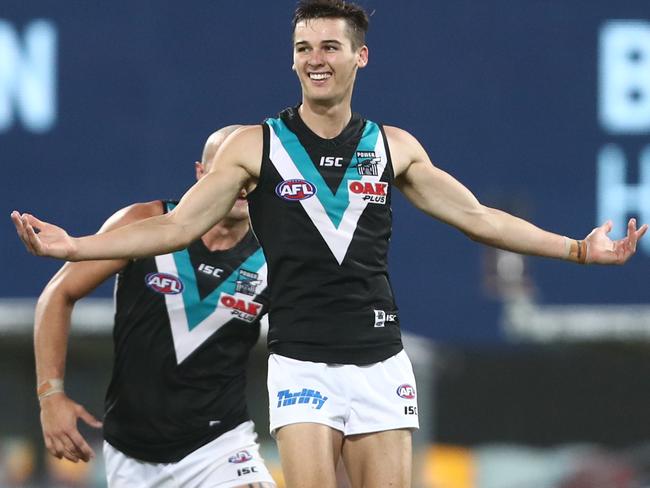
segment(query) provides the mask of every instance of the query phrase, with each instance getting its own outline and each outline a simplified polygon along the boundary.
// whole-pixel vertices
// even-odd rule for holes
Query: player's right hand
[[[93,416],[82,406],[73,401],[63,393],[58,393],[42,399],[40,403],[41,407],[41,424],[46,447],[51,454],[60,459],[65,458],[75,463],[80,460],[86,462],[95,457],[95,454],[78,430],[77,425],[78,419],[82,419],[88,425],[95,428],[102,428],[102,423]]]
[[[29,214],[12,211],[11,218],[16,228],[17,233],[28,251],[32,254],[40,256],[48,256],[63,259],[68,259],[73,253],[75,249],[74,240],[61,228],[40,220]]]

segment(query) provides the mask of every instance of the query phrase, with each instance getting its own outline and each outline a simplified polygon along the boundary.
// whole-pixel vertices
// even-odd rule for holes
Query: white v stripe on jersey
[[[170,323],[176,356],[177,364],[182,363],[186,358],[224,325],[233,319],[232,309],[221,305],[221,295],[214,310],[214,311],[195,327],[190,328],[185,310],[185,306],[182,294],[165,294],[165,302]],[[180,276],[172,253],[154,257],[159,272],[166,273],[176,276]],[[266,281],[267,273],[267,267],[265,263],[257,272],[260,280]],[[249,299],[252,297],[237,292],[234,296]]]
[[[300,200],[301,205],[321,235],[337,261],[341,265],[345,257],[354,235],[359,219],[368,204],[367,200],[351,198],[338,227],[334,225],[318,197]],[[284,180],[297,179],[305,179],[283,146],[282,142],[276,134],[273,127],[269,125],[270,141],[269,159]],[[379,131],[374,151],[379,160],[378,165],[378,176],[363,176],[357,181],[366,182],[377,182],[383,176],[388,160],[382,135]],[[331,191],[328,187],[323,191]],[[341,184],[347,184],[344,180]]]

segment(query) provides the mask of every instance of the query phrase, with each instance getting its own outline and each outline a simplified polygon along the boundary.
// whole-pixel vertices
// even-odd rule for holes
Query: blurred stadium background
[[[0,300],[0,487],[103,487],[102,457],[90,465],[70,465],[46,456],[41,440],[31,344],[34,300],[60,263],[28,256],[15,236],[7,215],[15,207],[60,224],[76,235],[93,232],[114,210],[135,201],[178,197],[193,181],[193,165],[209,132],[231,123],[256,123],[299,101],[299,87],[291,70],[290,18],[294,1],[248,2],[147,0],[107,2],[4,0],[0,1],[0,142],[2,222]],[[422,428],[416,436],[415,486],[443,488],[641,488],[650,486],[650,297],[649,292],[650,236],[646,238],[635,259],[624,268],[584,267],[518,256],[478,246],[444,225],[430,221],[396,196],[391,271],[418,380]],[[491,0],[406,1],[361,0],[372,13],[369,66],[359,74],[353,108],[369,118],[408,129],[423,142],[434,162],[460,179],[486,203],[514,212],[560,234],[581,237],[607,218],[614,218],[618,237],[630,215],[650,223],[650,13],[647,0]],[[81,305],[75,317],[66,378],[69,395],[99,415],[111,367],[111,287],[109,283]],[[250,366],[250,404],[268,460],[279,475],[278,457],[268,435],[264,345],[260,343]],[[85,430],[99,451],[100,436]]]

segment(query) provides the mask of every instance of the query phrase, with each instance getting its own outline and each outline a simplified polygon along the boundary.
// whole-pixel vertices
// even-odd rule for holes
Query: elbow
[[[171,244],[172,250],[171,252],[175,252],[186,248],[195,240],[190,232],[183,228],[181,228]]]
[[[490,208],[486,207],[482,207],[477,211],[472,213],[466,220],[466,224],[459,229],[472,241],[498,247],[501,240],[501,231],[498,222]]]
[[[77,300],[80,298],[75,296],[67,290],[56,277],[48,283],[38,298],[36,305],[36,309],[37,313],[49,309],[57,308],[58,309],[72,309]]]

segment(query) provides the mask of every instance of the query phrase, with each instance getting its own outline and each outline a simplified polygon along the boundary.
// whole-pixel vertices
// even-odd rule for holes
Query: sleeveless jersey
[[[266,256],[269,268],[270,301],[268,346],[271,352],[305,361],[348,364],[367,364],[384,360],[402,350],[398,315],[387,271],[387,254],[392,222],[390,205],[393,170],[383,127],[355,114],[341,134],[333,139],[323,139],[312,132],[301,119],[296,108],[291,108],[263,124],[263,158],[257,186],[248,197],[252,225]]]
[[[267,307],[266,279],[267,269],[263,254],[253,234],[249,232],[233,249],[210,252],[200,239],[183,250],[164,255],[131,261],[117,276],[113,376],[105,400],[104,436],[109,443],[127,455],[144,461],[162,463],[175,462],[248,419],[245,396],[245,374],[248,355],[259,336],[259,320]],[[167,212],[175,205],[171,202],[164,202]]]

